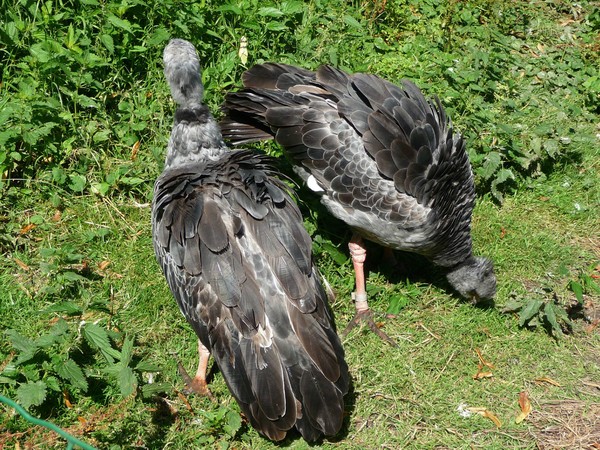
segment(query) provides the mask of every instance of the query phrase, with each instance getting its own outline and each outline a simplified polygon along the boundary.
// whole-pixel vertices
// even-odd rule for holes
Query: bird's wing
[[[244,78],[245,89],[227,94],[224,107],[227,117],[221,123],[224,137],[235,143],[255,140],[261,135],[272,136],[300,166],[313,176],[318,184],[330,197],[344,208],[376,215],[384,221],[396,223],[407,228],[421,226],[426,219],[429,209],[407,189],[398,190],[393,177],[389,176],[391,169],[387,166],[379,167],[380,161],[367,151],[364,137],[374,120],[370,118],[376,113],[359,90],[353,87],[352,76],[326,65],[311,75],[303,74],[303,84],[278,83],[278,79],[286,75],[281,66],[276,66],[277,70],[267,70],[271,65],[253,67]],[[263,78],[270,73],[277,75],[277,79],[269,83]],[[252,80],[264,80],[255,86]],[[278,88],[280,84],[287,86],[286,90]]]
[[[218,161],[202,168],[191,167],[164,173],[156,183],[153,211],[154,243],[159,262],[182,311],[206,347],[210,349],[231,391],[254,426],[273,439],[280,440],[295,423],[306,438],[315,439],[322,433],[335,434],[341,425],[343,404],[342,398],[348,388],[348,375],[340,342],[333,328],[324,293],[312,264],[310,239],[303,227],[300,212],[287,193],[285,184],[269,175],[271,170],[260,157],[241,151],[228,154],[225,161]]]

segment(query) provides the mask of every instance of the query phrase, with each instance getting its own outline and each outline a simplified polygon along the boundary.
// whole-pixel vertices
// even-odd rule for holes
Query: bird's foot
[[[360,322],[365,322],[371,331],[377,335],[380,338],[391,345],[397,348],[397,345],[393,339],[392,339],[380,329],[374,321],[372,312],[369,308],[365,310],[358,310],[353,318],[349,323],[346,328],[341,334],[341,338],[345,338],[351,330],[358,326]]]
[[[178,373],[182,378],[185,384],[185,389],[183,389],[183,394],[188,395],[195,394],[208,397],[213,400],[213,396],[208,387],[205,377],[197,375],[193,378],[191,378],[179,360],[177,363]]]

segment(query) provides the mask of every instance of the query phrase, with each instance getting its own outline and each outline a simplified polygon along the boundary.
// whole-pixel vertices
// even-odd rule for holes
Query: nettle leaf
[[[53,305],[42,311],[44,313],[54,312],[58,313],[62,313],[68,315],[75,315],[82,314],[83,310],[81,307],[72,302],[66,301],[68,302],[63,302]]]
[[[115,27],[120,28],[131,33],[132,33],[132,27],[131,23],[127,20],[125,19],[121,19],[112,14],[107,17],[108,21],[112,23]]]
[[[559,306],[552,303],[546,303],[544,307],[544,311],[545,317],[550,326],[551,326],[552,334],[557,335],[562,335],[562,329],[558,323],[555,311],[555,308],[560,308]]]
[[[109,363],[114,363],[115,359],[120,359],[120,353],[112,347],[106,329],[103,328],[95,324],[86,324],[83,328],[83,334],[87,342],[94,348],[100,350]]]
[[[577,300],[580,304],[583,304],[583,286],[578,282],[574,280],[570,281],[570,288],[573,292],[574,293]]]
[[[523,308],[526,301],[527,300],[521,299],[510,299],[505,305],[501,311],[501,312],[506,313],[519,311]]]
[[[409,299],[404,295],[399,294],[395,294],[390,297],[389,306],[387,310],[387,314],[397,314],[404,308],[409,304]]]
[[[121,351],[121,362],[124,366],[128,366],[130,362],[133,355],[133,350],[134,338],[126,336],[124,340],[123,345]]]
[[[349,15],[345,15],[343,19],[346,24],[351,27],[361,30],[363,27],[361,23],[359,22],[353,17]]]
[[[137,386],[137,379],[133,371],[130,367],[122,366],[118,374],[118,383],[122,397],[126,397],[132,394],[136,390]]]
[[[102,43],[106,48],[110,54],[114,54],[114,42],[112,36],[108,35],[109,34],[104,34],[100,36],[100,39]]]
[[[37,347],[41,348],[45,348],[49,347],[59,341],[64,334],[68,331],[68,323],[63,319],[59,319],[57,323],[53,326],[51,330],[47,333],[38,338],[35,343]]]
[[[16,392],[17,399],[20,404],[26,409],[28,409],[32,406],[37,406],[41,405],[44,401],[46,397],[46,392],[47,388],[46,384],[42,381],[35,381],[20,385]]]
[[[501,164],[501,157],[500,153],[493,151],[488,153],[482,166],[478,171],[478,174],[487,180],[490,179],[500,166]]]
[[[262,7],[258,9],[258,14],[262,16],[276,17],[280,17],[284,15],[284,13],[280,10],[274,7]]]
[[[523,326],[538,314],[543,303],[541,300],[531,299],[524,307],[521,311],[519,318],[519,326]]]
[[[234,437],[237,432],[240,428],[242,423],[240,414],[234,411],[229,410],[226,415],[226,422],[223,426],[223,429],[229,436]]]
[[[150,383],[146,384],[141,387],[142,397],[147,398],[151,397],[154,395],[170,391],[172,387],[169,383],[161,382],[159,383]]]
[[[70,282],[79,281],[86,281],[87,279],[83,276],[78,274],[78,273],[71,271],[66,271],[62,273],[61,273],[58,278],[62,281],[72,281]]]
[[[157,365],[147,361],[142,360],[144,361],[140,361],[135,367],[135,371],[136,370],[140,372],[160,372],[161,368]]]
[[[169,31],[165,28],[161,26],[156,29],[150,36],[147,41],[147,45],[150,47],[158,46],[165,42],[169,39],[170,35]]]
[[[14,348],[20,352],[25,353],[35,352],[38,348],[34,341],[30,339],[25,337],[13,329],[8,329],[10,330],[5,331],[5,335],[7,336],[8,340]]]
[[[72,386],[85,392],[88,388],[88,383],[82,370],[72,359],[67,359],[66,361],[62,361],[58,362],[55,366],[56,373],[65,380],[70,382]]]
[[[77,174],[71,174],[70,173],[69,178],[70,181],[68,185],[70,189],[71,189],[75,192],[81,192],[85,189],[86,183],[87,181],[85,176]]]

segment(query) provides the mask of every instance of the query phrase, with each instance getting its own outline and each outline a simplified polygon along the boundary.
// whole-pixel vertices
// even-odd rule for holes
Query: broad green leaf
[[[359,22],[353,17],[349,15],[345,15],[343,19],[345,23],[351,27],[358,29],[362,29],[363,27],[360,22]]]
[[[555,312],[555,308],[560,307],[552,303],[546,303],[544,307],[544,311],[545,317],[547,321],[550,325],[552,329],[552,334],[558,335],[562,335],[562,330],[559,324],[558,324]]]
[[[348,257],[343,253],[333,244],[327,241],[322,241],[321,245],[323,249],[337,264],[342,265],[348,260]]]
[[[137,380],[133,371],[130,367],[122,367],[118,374],[118,383],[122,397],[126,397],[133,393],[136,389],[137,385]]]
[[[390,297],[389,301],[389,305],[387,311],[388,314],[397,314],[404,308],[409,304],[409,300],[406,296],[399,294],[395,294]]]
[[[146,181],[142,179],[137,177],[121,177],[120,182],[126,185],[133,186],[138,185]]]
[[[70,382],[72,386],[85,392],[88,388],[88,383],[82,370],[72,359],[67,359],[66,361],[62,361],[56,364],[55,367],[56,373],[62,378]]]
[[[266,29],[270,31],[283,31],[288,29],[289,28],[285,25],[281,23],[277,22],[270,22],[266,24]]]
[[[284,15],[284,13],[280,10],[274,7],[262,7],[258,9],[258,14],[262,16],[276,17],[280,17]]]
[[[225,419],[226,417],[226,422],[223,427],[223,429],[226,433],[232,437],[235,435],[240,428],[242,423],[240,414],[234,411],[229,410],[226,414]]]
[[[519,326],[523,326],[535,316],[538,314],[543,303],[541,300],[531,299],[524,307],[521,311],[519,318]]]
[[[114,42],[112,36],[108,35],[109,34],[104,34],[100,36],[100,39],[102,43],[106,48],[110,54],[114,54]]]
[[[85,188],[87,181],[85,176],[77,174],[73,174],[69,175],[69,177],[70,182],[69,183],[69,187],[75,192],[82,193]]]
[[[135,367],[136,370],[142,372],[160,372],[161,368],[157,365],[147,361],[141,360]]]
[[[501,164],[501,157],[500,153],[494,151],[490,151],[487,155],[482,167],[478,170],[478,174],[482,176],[486,180],[491,178],[493,174],[497,171]]]
[[[74,303],[69,301],[65,301],[67,302],[63,302],[56,304],[52,305],[41,312],[46,313],[52,312],[63,313],[69,315],[73,315],[80,314],[83,312],[82,308]]]
[[[40,348],[45,348],[49,347],[60,340],[60,339],[68,330],[68,323],[63,319],[59,319],[49,332],[43,335],[36,340],[36,346]]]
[[[25,384],[20,385],[16,392],[17,399],[20,404],[26,409],[28,409],[32,406],[37,406],[41,405],[44,401],[46,397],[46,384],[42,381],[38,381],[34,382],[29,382]]]
[[[583,286],[578,282],[574,280],[570,281],[570,288],[573,292],[574,293],[577,300],[580,304],[583,304]]]
[[[108,337],[107,331],[103,328],[95,324],[89,323],[82,328],[83,334],[88,343],[94,348],[100,350],[103,355],[110,363],[114,363],[114,359],[120,359],[120,353],[112,347]]]
[[[172,386],[168,383],[162,382],[160,383],[154,383],[144,384],[141,388],[142,396],[147,398],[160,393],[172,391]]]
[[[286,1],[282,3],[281,4],[281,9],[286,15],[290,15],[299,13],[304,11],[305,7],[303,3],[299,1]]]
[[[120,359],[123,366],[128,366],[130,362],[133,355],[133,350],[134,338],[132,337],[126,336],[123,342],[123,345],[121,351],[121,357]]]
[[[48,389],[49,389],[55,392],[62,392],[62,388],[58,379],[59,378],[57,378],[53,376],[50,376],[43,379],[46,384]]]
[[[34,352],[38,348],[34,341],[30,339],[25,337],[13,329],[8,329],[10,330],[5,331],[5,335],[7,336],[8,340],[14,348],[20,352],[27,353]]]
[[[170,34],[166,28],[160,26],[151,34],[147,41],[147,45],[151,47],[158,46],[165,42],[170,38]]]
[[[87,280],[86,278],[73,271],[66,271],[62,273],[61,272],[60,277],[61,281],[83,281]]]
[[[14,385],[17,383],[14,379],[3,376],[0,376],[0,384],[5,384]]]
[[[108,21],[112,23],[115,26],[129,32],[132,32],[132,27],[131,23],[127,20],[125,19],[121,19],[112,14],[107,17]]]
[[[519,311],[524,307],[525,301],[524,299],[510,299],[506,304],[501,310],[503,313]]]
[[[581,280],[582,280],[585,287],[588,292],[593,291],[598,294],[600,294],[600,285],[589,275],[585,274],[581,276]]]

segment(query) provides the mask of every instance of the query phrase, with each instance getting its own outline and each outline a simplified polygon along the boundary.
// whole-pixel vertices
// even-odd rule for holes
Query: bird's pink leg
[[[365,312],[369,310],[366,291],[364,269],[364,264],[366,260],[366,250],[362,239],[359,235],[354,234],[348,245],[353,264],[355,275],[355,291],[352,295],[357,312]]]
[[[189,393],[193,392],[194,393],[207,396],[212,397],[207,385],[206,376],[207,369],[210,353],[208,349],[198,339],[199,357],[199,362],[196,374],[193,379],[191,379],[181,364],[182,363],[178,363],[178,370],[184,381],[187,387],[186,391]]]
[[[352,298],[355,302],[356,313],[354,317],[350,322],[342,334],[343,338],[355,327],[362,321],[366,322],[370,329],[383,340],[396,347],[395,342],[379,329],[373,320],[372,313],[368,305],[365,282],[364,267],[364,263],[366,259],[366,251],[363,240],[359,235],[354,233],[348,245],[352,259],[355,275],[355,292],[352,293]]]

